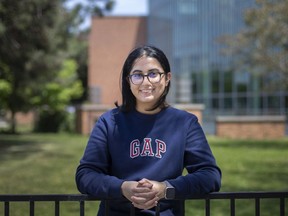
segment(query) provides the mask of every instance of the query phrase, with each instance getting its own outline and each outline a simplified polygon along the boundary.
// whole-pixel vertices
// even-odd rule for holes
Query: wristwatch
[[[164,181],[165,185],[166,183],[165,195],[165,199],[175,199],[175,189],[168,181]]]

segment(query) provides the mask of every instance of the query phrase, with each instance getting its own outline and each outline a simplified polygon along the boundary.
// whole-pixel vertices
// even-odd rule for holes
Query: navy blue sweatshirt
[[[129,215],[130,207],[130,201],[124,199],[121,190],[121,186],[124,181],[137,181],[145,178],[150,180],[161,181],[167,180],[175,187],[176,193],[176,198],[186,199],[190,196],[204,194],[219,190],[221,183],[221,172],[216,163],[203,131],[196,116],[185,111],[176,109],[172,107],[169,107],[156,114],[150,115],[141,113],[134,111],[125,113],[116,108],[104,113],[97,121],[92,131],[85,151],[76,172],[76,183],[80,192],[92,195],[102,199],[123,199],[112,201],[110,209],[111,216]],[[162,212],[161,215],[175,215],[179,214],[178,210],[179,201],[164,201],[159,204]],[[153,209],[144,211],[136,210],[136,215],[152,215],[147,212],[153,212]],[[102,202],[98,214],[100,216],[104,215],[104,206]],[[185,177],[182,174],[185,167],[188,173]]]

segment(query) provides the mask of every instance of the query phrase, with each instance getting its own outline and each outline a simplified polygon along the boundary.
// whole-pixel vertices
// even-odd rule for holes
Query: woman
[[[117,107],[103,114],[97,122],[91,134],[84,154],[76,173],[76,181],[79,191],[104,199],[112,199],[109,209],[111,215],[128,216],[132,204],[135,208],[135,215],[154,215],[155,211],[160,211],[160,215],[166,216],[171,215],[179,215],[179,202],[174,199],[184,199],[190,196],[203,194],[220,190],[221,178],[221,172],[216,163],[205,136],[196,116],[188,112],[176,109],[167,104],[166,97],[169,91],[171,76],[170,65],[164,53],[156,47],[150,46],[143,46],[135,49],[129,54],[123,66],[122,73],[122,103],[120,107],[116,102]],[[102,201],[97,215],[102,216],[106,212]],[[185,167],[188,174],[182,177],[182,173]]]

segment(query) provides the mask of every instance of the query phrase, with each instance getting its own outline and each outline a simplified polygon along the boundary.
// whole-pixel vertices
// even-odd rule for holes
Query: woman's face
[[[164,72],[163,68],[156,58],[148,57],[144,56],[135,60],[134,64],[130,72],[130,76],[129,80],[130,84],[130,88],[132,92],[136,99],[136,107],[137,111],[144,113],[149,113],[158,112],[160,109],[153,110],[152,112],[147,110],[152,108],[155,103],[157,102],[164,91],[169,82],[171,78],[171,74],[170,72],[165,76]],[[144,76],[142,84],[141,82],[142,75],[149,75],[150,82],[147,76]],[[135,78],[134,83],[130,80],[132,79],[131,75],[136,75],[132,78]],[[159,78],[160,75],[160,80]]]

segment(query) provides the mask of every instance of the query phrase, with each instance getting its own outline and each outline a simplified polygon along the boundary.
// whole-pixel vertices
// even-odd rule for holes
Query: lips
[[[141,93],[152,93],[153,89],[143,89],[139,91],[143,92]]]

